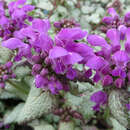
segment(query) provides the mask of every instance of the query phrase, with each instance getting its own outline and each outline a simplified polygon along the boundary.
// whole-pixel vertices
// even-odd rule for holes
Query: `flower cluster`
[[[130,85],[130,29],[129,25],[130,19],[128,12],[122,22],[122,21],[117,14],[114,9],[110,8],[108,11],[112,17],[104,17],[103,22],[111,26],[111,28],[107,30],[106,35],[108,41],[102,37],[98,35],[92,34],[88,34],[87,31],[82,30],[78,25],[62,27],[64,22],[55,23],[54,26],[59,29],[54,38],[54,39],[51,38],[48,32],[51,27],[49,20],[43,20],[39,18],[30,18],[27,13],[35,8],[30,5],[25,5],[26,0],[19,0],[15,2],[11,2],[8,7],[10,16],[9,18],[6,17],[4,11],[3,6],[0,7],[3,12],[1,15],[1,19],[2,23],[0,23],[1,27],[1,31],[5,32],[6,29],[11,35],[7,38],[5,38],[5,35],[2,35],[3,39],[2,46],[3,46],[16,51],[16,55],[14,58],[15,61],[20,61],[24,56],[32,66],[32,74],[35,78],[35,86],[44,90],[50,90],[52,94],[58,94],[60,90],[69,91],[70,81],[81,81],[81,79],[88,81],[92,75],[92,71],[96,72],[92,79],[94,83],[101,81],[104,87],[109,86],[114,86],[120,88]],[[94,105],[94,110],[99,110],[100,106],[106,104],[107,96],[104,92],[100,91],[91,96],[91,100],[97,103],[95,107]],[[89,69],[87,70],[80,71],[74,68],[74,64],[81,64],[85,67],[86,65]],[[96,45],[102,49],[100,51],[96,51],[93,49]],[[25,24],[25,20],[28,20],[30,24]],[[10,31],[10,26],[13,27],[13,31]],[[14,27],[11,22],[15,22]]]
[[[8,6],[8,11],[7,13],[5,7],[4,9],[4,4],[6,4],[2,1],[0,1],[0,37],[2,37],[4,41],[5,40],[6,40],[12,37],[16,37],[14,36],[19,34],[16,33],[18,33],[17,31],[22,28],[27,26],[25,22],[25,20],[27,20],[31,21],[32,19],[33,18],[28,15],[28,12],[32,11],[34,8],[34,6],[30,5],[25,5],[26,0],[17,0],[19,1],[10,2],[10,4]]]
[[[72,20],[67,19],[63,19],[63,20],[55,22],[54,23],[54,27],[55,27],[57,32],[61,30],[63,28],[67,28],[80,27],[80,24],[76,22],[76,21],[72,19]]]
[[[4,88],[5,86],[5,81],[9,80],[7,79],[15,78],[16,76],[12,71],[11,66],[12,68],[13,63],[10,61],[5,64],[3,65],[0,65],[0,88]]]
[[[114,28],[118,30],[119,30],[121,39],[125,40],[123,39],[125,38],[124,34],[125,36],[125,31],[127,27],[130,27],[130,12],[126,13],[124,17],[120,17],[117,13],[114,8],[109,8],[108,10],[108,14],[111,16],[105,16],[102,20],[102,21],[105,25],[101,27],[101,30],[106,33],[109,29]]]
[[[87,39],[88,43],[92,46],[97,46],[101,48],[101,50],[95,52],[96,56],[101,59],[102,57],[102,61],[94,59],[90,64],[90,68],[92,68],[96,70],[97,79],[96,82],[97,82],[101,80],[102,82],[102,86],[106,87],[111,86],[119,88],[125,88],[130,85],[130,26],[129,28],[130,13],[128,12],[125,16],[124,18],[119,18],[119,16],[113,8],[109,8],[108,11],[108,12],[111,16],[112,17],[108,16],[103,18],[103,22],[108,25],[106,28],[106,38],[109,40],[107,41],[102,37],[98,35],[88,35]],[[103,93],[99,92],[94,93],[91,98],[92,101],[96,103],[96,106],[93,107],[94,110],[98,111],[100,106],[100,104],[102,104],[104,98],[104,100],[106,99],[106,95]],[[101,100],[97,100],[101,98],[103,99]],[[95,62],[96,60],[97,62],[97,63]],[[93,61],[93,65],[92,63]],[[96,68],[95,66],[96,64]]]

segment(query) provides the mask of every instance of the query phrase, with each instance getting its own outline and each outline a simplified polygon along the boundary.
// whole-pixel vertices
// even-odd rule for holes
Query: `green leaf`
[[[44,92],[44,91],[40,89],[35,87],[36,86],[32,86],[31,90],[30,91],[29,95],[25,104],[20,114],[19,115],[18,122],[21,123],[27,122],[40,117],[44,114],[46,114],[50,112],[51,112],[51,110],[55,102],[55,98],[52,98],[52,97],[49,92]]]
[[[8,49],[4,47],[3,48],[0,44],[0,63],[4,64],[5,63],[11,59],[12,52]]]
[[[23,100],[26,100],[27,96],[25,93],[23,93],[17,89],[12,86],[11,84],[7,83],[6,84],[5,90],[0,94],[0,99],[6,99],[15,98],[19,98]]]
[[[37,8],[38,7],[42,9],[49,10],[49,11],[53,9],[53,6],[50,1],[46,0],[42,1],[44,0],[40,0],[37,4]]]
[[[112,118],[110,118],[111,121],[113,126],[113,130],[128,130],[126,128],[119,123],[116,119]]]
[[[17,75],[15,76],[22,77],[23,77],[31,73],[31,71],[29,67],[27,66],[20,66],[16,67],[16,69],[14,71],[14,73]]]
[[[30,123],[27,124],[35,129],[33,130],[55,130],[54,127],[43,120],[34,120]]]
[[[81,112],[83,116],[88,119],[92,116],[93,116],[94,112],[93,113],[92,107],[94,104],[94,103],[90,101],[90,95],[92,95],[88,92],[87,91],[84,95],[80,96],[76,96],[71,94],[72,93],[68,93],[65,95],[66,103],[65,102],[66,106],[70,106],[73,110],[76,110],[80,112],[80,114]]]
[[[59,124],[59,126],[58,130],[75,130],[75,127],[74,122],[70,121],[71,122],[65,122],[61,121]]]
[[[82,130],[99,130],[94,126],[86,126],[82,128],[84,129]]]
[[[83,130],[79,127],[77,127],[73,130]]]
[[[9,116],[6,116],[4,120],[4,124],[9,124],[13,122],[17,122],[17,119],[20,112],[24,105],[24,103],[21,103],[19,104],[14,108],[10,114],[7,115]]]
[[[0,99],[11,99],[18,98],[18,96],[17,96],[11,92],[10,93],[6,91],[2,91],[4,92],[0,94]]]
[[[35,126],[34,129],[35,130],[55,130],[53,126],[48,124],[46,124],[44,125]]]
[[[119,121],[120,124],[127,128],[128,127],[127,114],[125,112],[126,108],[124,104],[123,106],[123,102],[126,102],[124,101],[129,99],[125,99],[125,96],[126,92],[122,90],[123,91],[119,90],[121,91],[117,90],[113,90],[110,94],[109,97],[108,102],[110,110],[115,119]]]
[[[71,106],[71,108],[76,110],[81,104],[83,101],[83,99],[81,97],[75,96],[70,93],[67,93],[65,96],[66,101],[66,105],[69,106]]]

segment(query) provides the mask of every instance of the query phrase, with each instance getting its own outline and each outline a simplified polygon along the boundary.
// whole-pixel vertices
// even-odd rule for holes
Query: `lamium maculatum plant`
[[[35,6],[33,5],[26,4],[26,0],[19,0],[11,2],[7,5],[4,1],[0,1],[0,33],[1,41],[0,46],[3,48],[7,48],[9,52],[5,61],[0,63],[0,100],[11,100],[11,103],[16,102],[13,106],[14,108],[7,109],[0,119],[2,125],[0,127],[13,123],[26,124],[32,127],[36,130],[78,130],[97,129],[101,127],[104,129],[120,129],[125,130],[130,128],[129,120],[130,102],[130,24],[130,12],[126,13],[124,17],[119,17],[114,8],[109,8],[108,13],[112,16],[105,16],[103,19],[104,26],[101,30],[105,33],[104,37],[99,35],[90,33],[85,30],[81,29],[80,24],[73,20],[65,19],[51,23],[49,19],[36,18],[32,15],[35,10]],[[52,35],[51,30],[54,30]]]

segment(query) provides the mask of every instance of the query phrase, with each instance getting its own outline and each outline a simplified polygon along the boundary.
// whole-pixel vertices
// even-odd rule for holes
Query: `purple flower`
[[[22,47],[26,46],[25,45],[25,43],[24,43],[20,40],[16,38],[11,38],[7,40],[3,42],[2,41],[2,46],[8,48],[12,50]]]
[[[121,88],[124,84],[124,79],[120,78],[116,79],[114,83],[117,88]]]
[[[117,68],[113,69],[111,73],[112,75],[112,76],[124,78],[126,77],[126,73],[124,69],[122,68]]]
[[[113,79],[110,75],[106,75],[106,77],[105,75],[102,81],[102,85],[105,86],[111,85],[113,83]]]
[[[88,78],[90,78],[92,75],[92,69],[88,69],[85,73],[85,77]]]
[[[40,74],[40,72],[42,68],[43,67],[39,64],[34,64],[32,68],[32,75],[37,75],[39,72]]]
[[[100,69],[108,63],[101,57],[97,56],[92,56],[94,57],[90,57],[87,62],[86,65],[87,66],[91,68],[91,69],[98,70]]]
[[[56,45],[60,46],[64,46],[65,45],[69,42],[71,42],[75,40],[79,40],[84,38],[87,34],[87,32],[85,31],[83,31],[78,27],[74,28],[67,28],[63,29],[56,35],[55,39]]]
[[[4,82],[0,82],[0,88],[4,88],[5,87],[5,83]]]
[[[88,43],[92,45],[93,46],[98,46],[102,47],[106,49],[110,49],[111,48],[109,44],[108,44],[104,38],[98,35],[88,35],[87,39]]]
[[[105,85],[114,83],[119,88],[123,86],[124,82],[123,78],[126,78],[127,72],[127,68],[126,70],[127,64],[130,60],[129,49],[130,38],[130,33],[129,29],[122,25],[122,29],[118,30],[113,28],[108,30],[106,35],[110,40],[110,44],[107,43],[104,38],[101,37],[97,35],[88,35],[87,39],[88,43],[92,46],[98,46],[102,48],[100,51],[94,52],[96,53],[92,56],[90,56],[86,63],[86,66],[90,67],[92,69],[96,70],[96,73],[94,77],[93,78],[94,82],[99,82],[97,81],[102,80],[103,87]],[[123,49],[123,45],[120,45],[121,35],[120,33],[122,33],[122,36],[126,37],[127,40]],[[109,75],[109,76],[109,77],[105,76],[105,75]],[[111,74],[113,75],[111,76],[110,76]],[[108,78],[108,81],[107,79]]]
[[[16,1],[10,2],[8,6],[9,12],[11,16],[12,19],[17,20],[21,20],[21,21],[26,19],[28,17],[27,13],[33,10],[34,8],[34,6],[30,5],[24,5],[26,2],[26,0],[18,0]],[[21,5],[21,9],[20,7]]]
[[[125,18],[124,19],[127,24],[130,25],[130,12],[129,12],[125,14]]]
[[[113,60],[117,66],[118,67],[125,67],[130,59],[128,55],[125,51],[118,51],[115,53],[114,54],[112,57]]]
[[[93,78],[93,81],[97,83],[100,79],[101,81],[101,77],[99,72],[97,71]]]
[[[111,52],[111,47],[106,41],[103,37],[96,35],[88,35],[87,39],[88,43],[92,46],[97,46],[101,47],[101,51],[99,51],[95,53],[97,56],[101,56],[105,58],[109,59]]]
[[[48,80],[42,76],[40,75],[36,75],[35,80],[35,84],[37,88],[44,88],[45,89],[46,88],[47,89]]]
[[[119,48],[121,47],[120,44],[120,35],[118,30],[114,29],[110,29],[107,31],[107,35],[106,33],[107,37],[111,40],[112,51],[115,52],[121,49]]]
[[[118,15],[115,10],[114,8],[109,8],[108,10],[108,14],[109,14],[113,17],[119,16]]]
[[[118,28],[120,34],[120,38],[121,40],[125,40],[125,38],[127,27],[124,25],[120,25]]]
[[[65,69],[68,68],[68,65],[72,65],[76,63],[78,63],[82,61],[86,58],[90,56],[92,54],[93,50],[91,48],[84,44],[74,42],[76,41],[74,40],[79,40],[84,38],[86,36],[86,32],[81,30],[80,28],[64,28],[66,29],[62,29],[55,37],[56,46],[54,46],[51,50],[50,48],[49,55],[50,60],[51,58],[51,63],[54,69],[57,73],[64,73]]]
[[[77,75],[77,71],[74,69],[70,67],[67,71],[66,76],[68,79],[73,80]]]
[[[12,50],[17,49],[19,49],[18,53],[15,59],[16,61],[21,60],[21,57],[24,56],[27,58],[31,58],[31,54],[32,56],[31,51],[31,47],[27,44],[26,44],[20,40],[16,38],[11,38],[7,40],[3,42],[2,41],[2,46],[3,46]]]
[[[126,108],[127,108],[129,112],[130,110],[130,103],[128,104],[126,104]]]
[[[126,34],[126,40],[127,38],[125,45],[125,50],[130,56],[130,26],[128,29],[127,27]]]
[[[99,111],[100,110],[100,106],[106,104],[107,100],[107,96],[105,92],[101,91],[100,91],[93,93],[93,94],[90,98],[91,101],[97,103],[95,104],[97,105],[93,106],[93,110],[95,111]]]
[[[119,17],[119,16],[116,12],[114,8],[109,8],[108,10],[108,14],[111,16],[105,16],[102,21],[102,22],[106,24],[105,26],[102,26],[101,30],[106,33],[108,31],[106,30],[113,29],[117,29],[119,31],[120,39],[121,40],[125,40],[125,35],[127,27],[129,27],[130,25],[130,12],[126,13],[124,17]]]
[[[108,25],[111,25],[113,21],[113,18],[109,16],[105,16],[102,20],[102,22]]]
[[[52,94],[58,94],[60,90],[64,89],[63,88],[62,84],[57,80],[53,81],[50,81],[48,85],[49,88]]]
[[[0,88],[4,88],[6,84],[6,81],[10,79],[16,78],[16,75],[12,72],[12,68],[13,64],[11,61],[7,62],[6,64],[2,65],[0,65]]]
[[[55,46],[56,47],[52,47],[54,48],[50,50],[49,54],[49,58],[52,59],[53,59],[65,56],[69,54],[69,52],[65,49],[61,47]]]
[[[36,64],[41,63],[41,59],[40,56],[36,55],[32,56],[32,61]]]
[[[32,22],[32,28],[36,31],[40,33],[44,32],[48,32],[48,31],[50,28],[50,24],[49,20],[48,20],[34,19]]]

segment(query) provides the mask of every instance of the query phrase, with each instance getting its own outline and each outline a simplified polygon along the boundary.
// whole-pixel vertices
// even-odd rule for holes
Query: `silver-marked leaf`
[[[52,98],[52,97],[49,92],[44,92],[44,91],[40,89],[35,87],[36,86],[32,86],[31,90],[30,91],[29,95],[25,104],[20,114],[19,113],[18,123],[22,123],[30,121],[34,119],[38,118],[44,114],[46,114],[50,112],[51,112],[51,110],[55,102],[55,98]]]
[[[29,67],[27,66],[18,66],[20,67],[16,67],[16,70],[15,68],[14,72],[18,77],[23,77],[31,73],[31,71]]]
[[[112,118],[110,118],[111,121],[113,126],[113,130],[128,130],[126,128],[119,123],[116,119]]]
[[[91,93],[90,92],[86,92],[86,93],[83,94],[85,95],[77,96],[70,94],[72,93],[67,93],[65,97],[66,101],[67,102],[65,102],[67,106],[69,106],[74,110],[76,110],[80,112],[84,117],[85,118],[89,119],[92,115],[93,117],[94,111],[92,109],[92,105],[93,107],[94,103],[90,101],[90,97]]]
[[[36,119],[38,120],[34,120],[31,122],[27,124],[35,129],[33,130],[55,130],[53,126],[46,122],[47,121]]]
[[[75,130],[75,127],[74,122],[70,121],[71,122],[65,122],[61,121],[59,124],[59,126],[58,130]]]
[[[84,129],[82,130],[99,130],[94,126],[86,126],[82,128]]]
[[[6,116],[4,120],[4,124],[9,124],[13,122],[17,122],[17,120],[18,116],[21,111],[22,107],[23,109],[24,103],[21,103],[19,104],[14,108],[10,114],[7,115],[9,116]]]
[[[35,130],[55,130],[53,126],[48,124],[44,124],[44,125],[35,126],[34,129]]]
[[[108,102],[110,110],[114,118],[118,121],[119,121],[120,124],[127,128],[128,126],[127,113],[125,112],[126,108],[125,106],[126,102],[128,99],[127,94],[126,92],[122,90],[123,91],[119,90],[114,90],[110,93],[109,97]]]
[[[5,99],[12,98],[19,98],[25,101],[27,97],[27,95],[19,90],[13,87],[11,84],[7,83],[6,82],[5,92],[2,93],[0,97],[1,98]],[[5,95],[4,94],[4,93],[9,93]],[[19,87],[21,87],[20,85]],[[24,86],[23,85],[23,87],[24,87]],[[11,95],[12,95],[12,96],[11,97]]]
[[[7,49],[9,48],[2,47],[0,44],[0,63],[4,63],[3,64],[7,62],[9,60],[10,60],[12,54],[11,50]]]

